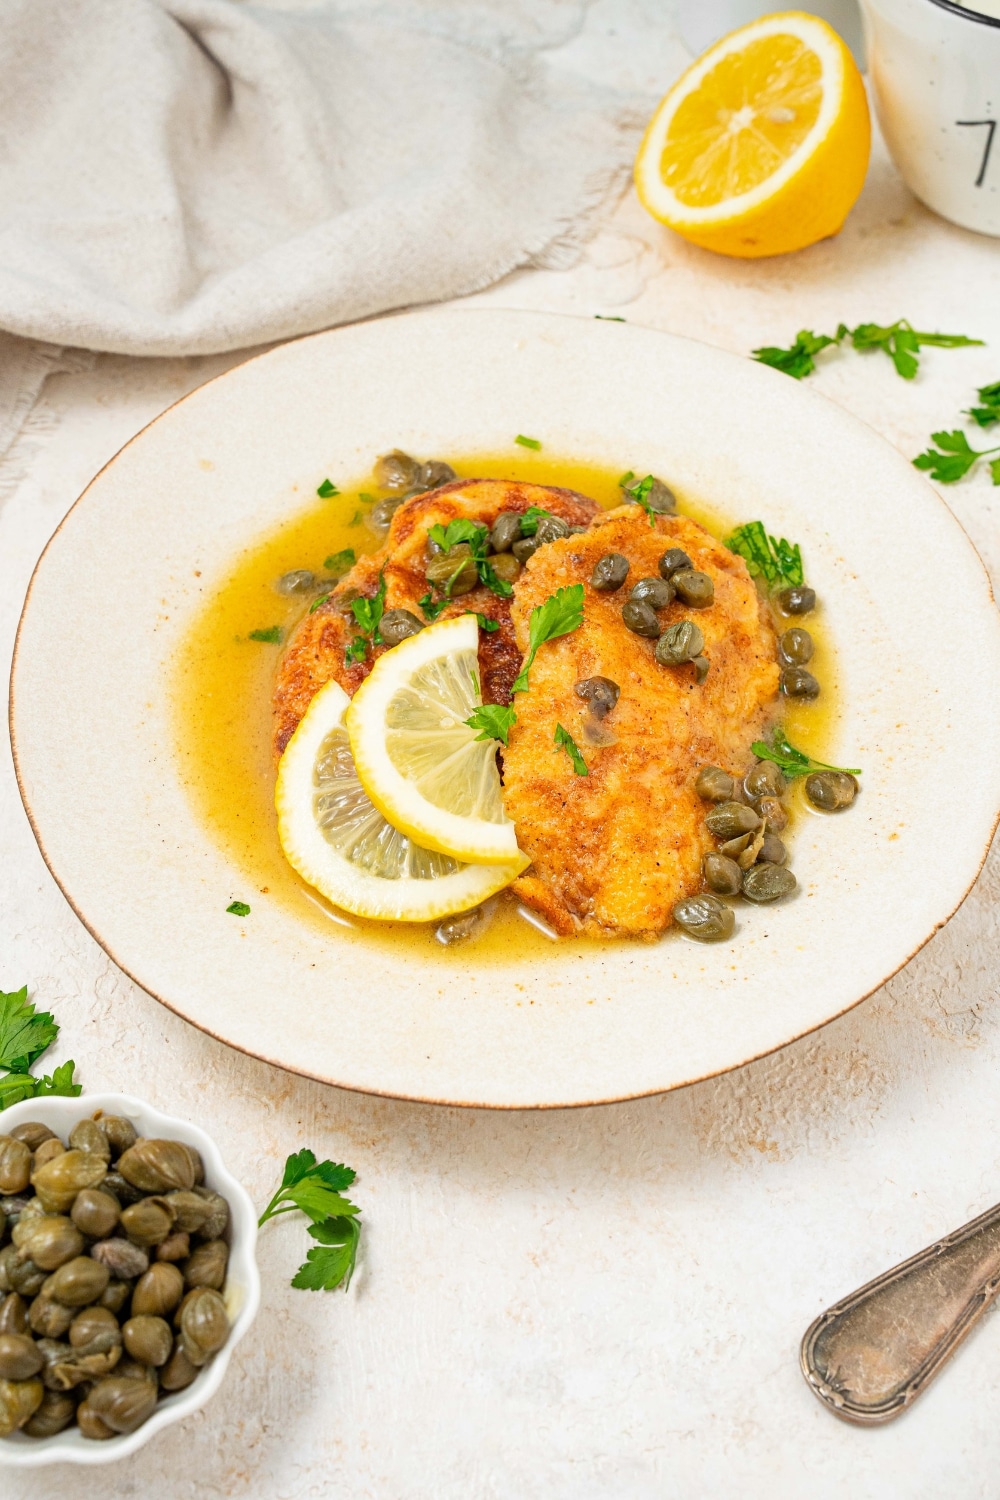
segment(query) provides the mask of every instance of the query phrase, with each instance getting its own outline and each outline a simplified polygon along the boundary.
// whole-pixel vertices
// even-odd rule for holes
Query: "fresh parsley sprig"
[[[472,522],[465,518],[457,518],[444,527],[439,522],[429,528],[427,536],[447,554],[456,543],[467,542],[481,582],[499,597],[510,597],[513,591],[511,585],[497,575],[487,556],[486,548],[490,532],[486,526]]]
[[[73,1081],[75,1063],[70,1060],[56,1068],[52,1074],[37,1078],[28,1070],[57,1037],[59,1028],[50,1012],[38,1012],[27,996],[27,986],[16,992],[0,992],[0,1069],[6,1070],[0,1080],[0,1111],[25,1099],[57,1095],[75,1097],[81,1093],[81,1085]]]
[[[752,351],[752,358],[796,379],[804,378],[815,371],[814,356],[824,349],[839,342],[841,336],[838,329],[838,336],[817,335],[810,330],[804,329],[799,331],[793,343],[787,348],[776,346],[765,346]]]
[[[470,727],[480,731],[476,736],[477,740],[497,739],[506,747],[510,730],[516,721],[517,716],[513,707],[490,704],[478,705],[466,723]]]
[[[644,478],[636,483],[622,481],[622,487],[627,496],[633,501],[639,504],[648,517],[650,526],[655,528],[656,518],[656,513],[648,499],[649,494],[656,480],[653,475],[647,474]]]
[[[728,549],[744,559],[752,577],[762,576],[771,590],[787,586],[799,587],[804,583],[804,576],[800,545],[791,544],[784,538],[777,539],[768,534],[760,520],[746,523],[735,530],[725,543]]]
[[[360,1235],[359,1208],[342,1195],[342,1190],[355,1181],[356,1174],[351,1168],[328,1161],[318,1162],[312,1150],[304,1149],[287,1158],[281,1184],[258,1220],[259,1225],[284,1214],[300,1210],[311,1220],[308,1233],[318,1242],[318,1247],[309,1250],[305,1261],[291,1281],[292,1287],[314,1290],[333,1290],[342,1285],[346,1292],[355,1267]]]
[[[365,661],[369,641],[378,644],[382,643],[379,627],[385,609],[386,587],[384,573],[380,573],[378,590],[372,598],[361,596],[351,600],[350,607],[356,623],[361,634],[356,635],[345,650],[345,666]]]
[[[989,457],[1000,452],[1000,445],[986,450],[977,450],[972,448],[965,434],[959,428],[951,431],[939,431],[932,434],[932,443],[938,447],[930,446],[913,460],[915,468],[931,472],[930,476],[942,483],[954,483],[961,479],[983,458],[988,459],[993,485],[1000,485],[1000,457]]]
[[[967,414],[971,416],[980,427],[989,427],[1000,421],[1000,381],[978,387],[977,394],[982,405],[967,409]]]
[[[541,605],[532,609],[529,624],[529,649],[520,671],[512,686],[512,692],[528,691],[529,673],[539,647],[546,642],[569,633],[580,627],[583,621],[584,588],[582,584],[574,584],[559,589]]]
[[[841,768],[817,760],[791,745],[780,725],[773,729],[771,745],[759,740],[752,743],[751,749],[758,759],[774,762],[788,779],[792,779],[809,774],[816,770],[840,771],[849,775],[857,776],[863,774],[858,768]]]
[[[957,348],[982,345],[985,341],[962,335],[914,330],[907,320],[901,319],[890,325],[863,322],[851,330],[844,323],[839,324],[835,335],[819,335],[808,329],[800,330],[791,346],[785,348],[774,346],[765,346],[752,351],[752,358],[797,379],[805,378],[815,370],[815,356],[828,347],[839,345],[849,339],[852,347],[861,352],[881,350],[891,359],[898,374],[905,379],[913,379],[919,367],[919,351],[925,347]]]
[[[570,759],[575,773],[580,776],[587,776],[589,772],[585,761],[574,739],[562,725],[557,723],[554,738],[555,747],[565,749]]]
[[[535,535],[537,531],[539,520],[551,516],[551,512],[543,508],[535,506],[530,506],[521,514],[520,527],[520,533],[522,537],[527,538]]]

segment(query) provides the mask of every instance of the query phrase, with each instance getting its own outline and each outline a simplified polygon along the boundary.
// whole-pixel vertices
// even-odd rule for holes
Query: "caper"
[[[658,514],[672,514],[676,512],[676,497],[669,487],[659,479],[654,477],[652,484],[645,496],[646,503],[652,511]],[[634,500],[633,490],[638,486],[634,483],[623,487],[627,502]]]
[[[316,586],[316,576],[314,572],[304,569],[295,569],[282,574],[276,581],[274,587],[278,593],[287,596],[305,595],[314,591]]]
[[[512,542],[511,552],[515,559],[523,566],[527,561],[538,549],[540,544],[537,535],[521,538]]]
[[[33,1154],[32,1167],[33,1172],[58,1156],[65,1154],[66,1149],[63,1144],[58,1138],[53,1137],[41,1143]]]
[[[654,609],[650,605],[640,601],[629,600],[622,608],[622,619],[627,629],[643,637],[656,638],[660,636],[661,628]]]
[[[388,531],[394,514],[403,503],[406,496],[398,495],[380,500],[374,505],[368,517],[372,528],[378,532],[383,533]]]
[[[52,1391],[45,1391],[41,1402],[30,1419],[23,1425],[22,1430],[32,1437],[45,1437],[52,1436],[65,1428],[74,1417],[76,1409],[75,1401],[68,1394]]]
[[[429,460],[420,465],[414,484],[425,490],[432,490],[454,481],[457,477],[456,472],[453,467],[444,461]]]
[[[449,598],[467,593],[476,587],[479,581],[478,572],[468,543],[457,543],[447,553],[443,552],[434,556],[426,567],[425,574],[428,583],[435,585]]]
[[[148,1197],[122,1211],[121,1227],[132,1244],[144,1248],[161,1243],[172,1230],[174,1219],[173,1209],[163,1197]]]
[[[149,1314],[155,1316],[163,1316],[178,1306],[184,1294],[184,1286],[182,1274],[175,1265],[167,1262],[155,1262],[139,1279],[132,1294],[131,1315]]]
[[[28,1379],[36,1374],[43,1368],[44,1360],[32,1338],[26,1334],[9,1333],[0,1335],[0,1379],[18,1381]]]
[[[146,1248],[127,1239],[116,1237],[102,1240],[92,1245],[90,1249],[91,1257],[107,1268],[110,1274],[120,1279],[128,1280],[142,1275],[149,1268],[149,1258]],[[141,1209],[142,1203],[132,1206]]]
[[[859,789],[858,781],[849,773],[837,771],[824,771],[809,775],[805,782],[805,793],[809,801],[815,806],[825,811],[837,811],[850,806],[853,802]]]
[[[484,911],[482,907],[476,907],[469,911],[455,915],[444,920],[435,929],[435,938],[443,946],[453,946],[464,942],[471,938],[484,921]]]
[[[170,1327],[162,1318],[149,1315],[138,1315],[127,1320],[122,1328],[122,1337],[124,1346],[129,1355],[143,1364],[158,1367],[164,1365],[170,1357],[174,1341]]]
[[[627,577],[629,570],[628,560],[621,553],[607,553],[600,558],[594,568],[591,579],[591,586],[596,592],[611,592],[621,588]]]
[[[595,676],[578,681],[574,686],[574,693],[589,704],[591,715],[602,721],[618,702],[620,691],[619,685],[604,676]]]
[[[12,1228],[18,1221],[22,1213],[27,1209],[29,1205],[37,1202],[33,1195],[29,1197],[25,1194],[0,1196],[0,1212],[3,1216],[8,1228]]]
[[[382,488],[398,491],[405,491],[417,483],[421,466],[419,462],[397,448],[378,458],[374,467],[374,476],[376,484]]]
[[[679,599],[689,607],[702,608],[710,606],[714,599],[714,584],[712,578],[704,572],[691,568],[683,568],[673,573],[670,580]]]
[[[777,797],[764,796],[758,799],[756,805],[761,816],[766,820],[769,830],[777,833],[784,829],[788,820],[786,809]]]
[[[735,779],[720,768],[709,765],[700,769],[694,788],[701,799],[715,803],[728,802],[733,800],[735,789]]]
[[[177,1345],[160,1374],[160,1385],[164,1391],[175,1391],[185,1388],[193,1382],[199,1372],[197,1367],[189,1360],[182,1347]]]
[[[0,1334],[22,1334],[27,1332],[29,1327],[27,1312],[27,1304],[24,1298],[15,1292],[9,1292],[0,1303]]]
[[[63,1216],[47,1216],[27,1219],[16,1226],[12,1238],[25,1258],[31,1258],[40,1268],[51,1271],[82,1252],[84,1244],[83,1235],[70,1218]]]
[[[68,1337],[71,1347],[78,1349],[94,1345],[96,1341],[102,1337],[112,1343],[121,1341],[121,1333],[117,1319],[111,1311],[99,1305],[91,1305],[75,1313],[69,1328]]]
[[[765,834],[758,857],[758,861],[776,865],[784,865],[787,860],[787,849],[782,840],[774,833],[769,831]]]
[[[200,1231],[212,1213],[212,1204],[203,1193],[192,1191],[176,1191],[165,1195],[165,1200],[175,1214],[175,1230],[191,1233]]]
[[[192,1364],[201,1366],[225,1344],[229,1336],[229,1325],[224,1302],[218,1291],[205,1287],[198,1287],[187,1293],[176,1318],[181,1345]]]
[[[59,1267],[49,1279],[46,1288],[48,1295],[67,1306],[74,1307],[83,1306],[97,1300],[105,1290],[110,1279],[110,1272],[107,1266],[89,1256],[78,1256]]]
[[[121,1156],[117,1164],[118,1170],[126,1180],[146,1193],[165,1193],[172,1189],[190,1189],[197,1179],[198,1167],[195,1160],[196,1155],[180,1141],[147,1138],[140,1139]]]
[[[398,644],[402,641],[417,634],[424,628],[422,622],[408,610],[400,608],[386,612],[380,621],[379,630],[385,644],[390,647]]]
[[[41,1380],[36,1377],[23,1380],[0,1379],[0,1437],[5,1437],[24,1426],[41,1404],[44,1394],[44,1387]]]
[[[671,584],[662,578],[649,576],[639,579],[630,591],[630,599],[644,602],[650,605],[655,611],[666,607],[672,602],[675,592]]]
[[[778,797],[785,790],[786,782],[781,770],[773,761],[761,760],[753,766],[744,779],[744,789],[748,797],[754,799],[764,796]]]
[[[200,1286],[221,1290],[225,1281],[228,1258],[228,1247],[225,1241],[218,1239],[206,1242],[196,1247],[183,1269],[185,1285],[188,1289]]]
[[[30,1259],[20,1260],[20,1252],[13,1246],[9,1246],[9,1250],[15,1259],[7,1263],[7,1278],[10,1284],[9,1289],[18,1292],[26,1297],[34,1297],[41,1290],[47,1279],[47,1274],[43,1269],[36,1266]]]
[[[0,1141],[0,1192],[7,1194],[16,1194],[21,1192],[29,1185],[32,1160],[32,1153],[27,1144],[9,1136],[1,1136]]]
[[[680,548],[670,548],[659,558],[658,569],[661,577],[666,580],[672,580],[674,574],[681,570],[690,570],[693,566],[691,558]]]
[[[107,1426],[117,1433],[128,1433],[137,1429],[152,1413],[156,1405],[158,1393],[156,1384],[151,1381],[135,1379],[117,1374],[98,1381],[89,1392],[84,1404]]]
[[[535,539],[539,546],[547,544],[564,538],[569,535],[569,526],[565,521],[555,515],[549,515],[538,519]]]
[[[69,1135],[68,1140],[70,1148],[87,1152],[108,1162],[111,1156],[111,1146],[106,1135],[93,1119],[83,1119],[74,1126]]]
[[[734,839],[744,834],[755,833],[762,822],[754,809],[742,803],[731,801],[719,804],[708,813],[705,820],[709,831],[717,837],[725,839]]]
[[[503,581],[512,585],[520,575],[522,566],[512,552],[508,551],[490,558],[490,564],[495,575]]]
[[[782,612],[788,615],[804,615],[810,613],[816,606],[816,595],[813,589],[803,586],[793,586],[780,591],[776,596],[777,605]]]
[[[711,891],[721,895],[733,895],[739,892],[741,884],[741,872],[737,862],[723,855],[715,852],[709,852],[703,859],[703,874],[705,882]]]
[[[815,676],[804,667],[788,667],[781,672],[780,685],[781,691],[791,697],[806,699],[814,699],[820,694],[820,685]]]
[[[673,920],[689,935],[701,941],[714,941],[730,937],[734,931],[735,919],[733,910],[714,896],[707,894],[700,894],[680,900],[673,908]]]
[[[704,683],[709,673],[711,664],[708,658],[703,655],[699,655],[693,659],[691,664],[695,669],[697,683],[700,685]]]
[[[57,1213],[68,1211],[78,1192],[84,1189],[98,1186],[107,1173],[106,1161],[85,1151],[69,1150],[34,1170],[31,1179],[38,1197],[46,1211]]]
[[[814,652],[814,644],[810,633],[801,627],[792,627],[780,636],[778,644],[778,654],[780,662],[784,665],[806,665],[811,659]]]
[[[490,539],[494,553],[499,554],[509,552],[513,542],[519,539],[521,535],[521,515],[517,512],[506,511],[499,514],[494,523],[490,533]]]
[[[767,903],[788,895],[796,888],[797,882],[793,873],[783,866],[767,863],[759,863],[744,872],[742,886],[744,897],[757,903]]]
[[[138,1201],[142,1196],[142,1191],[128,1182],[115,1169],[107,1174],[101,1185],[101,1190],[114,1196],[120,1206],[125,1206]]]
[[[115,1430],[106,1424],[90,1406],[88,1400],[84,1399],[76,1408],[76,1422],[83,1437],[93,1440],[106,1440],[115,1436]]]
[[[156,1247],[155,1258],[160,1261],[176,1262],[185,1259],[190,1253],[190,1237],[188,1233],[174,1230],[167,1238]]]
[[[103,1190],[103,1184],[101,1189],[86,1189],[79,1193],[73,1203],[70,1213],[73,1222],[83,1234],[95,1239],[102,1239],[111,1234],[118,1222],[120,1215],[119,1205],[111,1194]]]
[[[669,626],[658,641],[654,653],[658,662],[665,666],[677,666],[700,657],[704,644],[704,636],[699,627],[691,621],[684,620]]]
[[[215,1191],[204,1187],[200,1187],[196,1190],[210,1205],[210,1214],[201,1227],[200,1233],[206,1239],[220,1238],[224,1233],[229,1222],[230,1212],[227,1200]]]
[[[113,1157],[117,1157],[134,1144],[137,1138],[137,1133],[131,1120],[125,1117],[109,1115],[98,1109],[92,1117],[109,1141]]]
[[[740,870],[744,871],[748,869],[757,861],[762,849],[766,833],[766,826],[762,821],[759,827],[751,837],[746,847],[737,857],[736,861]]]
[[[74,1317],[74,1309],[56,1301],[41,1292],[32,1300],[29,1309],[29,1321],[32,1331],[40,1337],[60,1338],[67,1332]]]
[[[11,1137],[20,1141],[27,1145],[30,1151],[34,1152],[45,1140],[57,1138],[55,1133],[45,1124],[35,1121],[26,1121],[12,1128],[9,1133]]]
[[[118,1313],[128,1299],[132,1289],[128,1282],[112,1278],[97,1304],[102,1308]]]

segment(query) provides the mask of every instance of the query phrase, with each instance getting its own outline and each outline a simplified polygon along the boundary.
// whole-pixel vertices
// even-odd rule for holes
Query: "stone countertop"
[[[609,1107],[537,1113],[471,1112],[370,1098],[311,1083],[238,1054],[188,1026],[130,983],[95,944],[61,897],[37,853],[5,754],[0,769],[0,988],[28,987],[62,1025],[55,1061],[73,1055],[86,1090],[126,1089],[203,1124],[259,1204],[270,1196],[286,1154],[304,1145],[356,1167],[365,1228],[360,1268],[348,1295],[295,1292],[287,1285],[309,1242],[300,1222],[268,1225],[259,1239],[264,1307],[211,1405],[114,1468],[2,1473],[8,1500],[241,1497],[292,1500],[348,1494],[384,1500],[691,1500],[737,1493],[749,1500],[997,1495],[1000,1331],[989,1318],[916,1408],[887,1429],[856,1429],[833,1420],[808,1391],[798,1370],[798,1343],[808,1322],[835,1299],[1000,1199],[1000,1010],[997,1005],[1000,863],[994,856],[961,911],[899,975],[851,1014],[765,1060],[670,1095]],[[657,227],[629,194],[573,270],[522,272],[468,302],[618,316],[746,353],[757,344],[790,342],[797,329],[907,316],[915,326],[980,335],[988,348],[927,352],[915,382],[901,381],[883,356],[828,356],[812,383],[912,456],[935,428],[953,426],[979,384],[1000,378],[1000,244],[945,225],[914,202],[878,148],[863,198],[839,238],[775,262],[734,262],[698,251]],[[0,635],[6,664],[29,575],[48,536],[87,480],[140,426],[235,357],[145,362],[101,355],[50,379],[28,426],[0,472]],[[1000,571],[1000,493],[982,473],[941,492],[994,571]],[[932,605],[960,622],[960,600]]]

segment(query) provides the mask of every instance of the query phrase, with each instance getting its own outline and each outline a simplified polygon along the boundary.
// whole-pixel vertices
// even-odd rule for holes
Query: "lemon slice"
[[[734,31],[706,51],[674,84],[654,114],[636,159],[635,176],[639,197],[650,213],[694,243],[732,256],[757,257],[799,249],[838,231],[860,192],[866,175],[870,145],[870,120],[863,82],[849,50],[833,29],[817,17],[792,10],[768,16]]]
[[[412,922],[431,921],[473,907],[511,882],[529,862],[524,856],[505,866],[467,864],[417,845],[386,822],[362,788],[355,771],[344,719],[350,700],[338,683],[330,680],[315,697],[288,744],[279,765],[276,792],[279,837],[286,857],[300,876],[335,905],[360,916]]]
[[[493,740],[483,740],[464,722],[481,702],[478,681],[478,627],[475,615],[465,615],[430,626],[380,656],[352,700],[346,717],[357,774],[369,797],[390,823],[428,849],[475,864],[504,864],[520,859],[514,827],[505,814]]]

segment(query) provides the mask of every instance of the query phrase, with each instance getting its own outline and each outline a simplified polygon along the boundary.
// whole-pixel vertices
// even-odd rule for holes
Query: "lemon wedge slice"
[[[380,656],[352,700],[345,718],[358,777],[372,801],[390,823],[425,848],[473,864],[509,864],[521,858],[513,825],[505,815],[494,740],[482,740],[465,722],[481,702],[478,680],[478,625],[472,614],[433,624]]]
[[[357,778],[344,719],[350,700],[338,683],[330,680],[315,697],[288,744],[279,765],[276,792],[279,838],[287,859],[304,880],[337,906],[360,916],[411,922],[432,921],[473,907],[511,882],[529,862],[522,854],[506,866],[463,864],[448,856],[420,847],[390,825],[373,805]]]
[[[650,213],[692,242],[724,254],[751,258],[796,250],[838,232],[863,187],[870,151],[870,119],[863,81],[847,47],[833,29],[816,16],[790,10],[773,14],[736,30],[708,49],[672,86],[652,118],[636,159],[635,178],[639,197]]]

